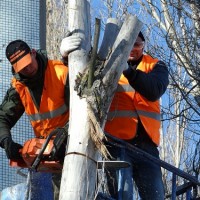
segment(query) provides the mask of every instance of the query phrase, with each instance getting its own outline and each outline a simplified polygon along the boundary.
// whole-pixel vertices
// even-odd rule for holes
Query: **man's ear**
[[[36,56],[36,51],[37,50],[33,49],[32,48],[31,53],[35,58]]]

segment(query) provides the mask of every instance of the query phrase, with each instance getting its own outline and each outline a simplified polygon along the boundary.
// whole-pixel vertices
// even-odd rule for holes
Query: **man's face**
[[[32,60],[30,64],[25,67],[21,70],[20,69],[19,73],[25,76],[26,77],[33,77],[37,72],[38,68],[38,64],[36,58],[36,53],[34,50],[31,52],[31,56]]]
[[[136,61],[142,56],[144,48],[144,41],[139,37],[138,36],[134,44],[133,48],[130,53],[128,60],[129,61]]]

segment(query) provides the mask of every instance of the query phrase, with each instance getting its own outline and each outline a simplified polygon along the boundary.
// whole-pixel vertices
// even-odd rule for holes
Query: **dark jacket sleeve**
[[[0,145],[1,147],[1,142],[7,137],[11,137],[11,129],[16,123],[23,114],[24,112],[24,108],[20,99],[19,95],[13,87],[10,87],[7,92],[0,106]]]
[[[168,76],[168,70],[165,64],[161,61],[159,61],[155,66],[151,72],[147,73],[141,71],[136,69],[137,70],[133,70],[133,69],[129,67],[128,69],[123,72],[124,76],[128,79],[130,85],[139,93],[143,96],[150,101],[155,101],[159,99],[164,93],[166,90],[169,83]]]

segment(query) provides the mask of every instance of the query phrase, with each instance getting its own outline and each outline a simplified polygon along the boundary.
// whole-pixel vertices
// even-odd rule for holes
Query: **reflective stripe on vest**
[[[135,91],[133,87],[132,87],[128,84],[124,84],[122,85],[118,85],[116,92],[134,92]]]
[[[137,110],[137,111],[139,115],[154,119],[155,120],[156,120],[160,121],[161,117],[161,115],[157,113],[153,112],[149,112],[141,110]]]
[[[161,117],[160,114],[153,112],[149,112],[141,110],[136,110],[138,111],[110,111],[108,114],[108,120],[115,117],[138,117],[138,115],[140,115],[148,117],[153,119],[156,120],[160,121]]]
[[[108,116],[107,114],[108,120],[110,120],[116,117],[138,117],[138,115],[136,111],[119,111],[115,110],[117,111],[109,111]]]
[[[32,121],[36,121],[40,120],[49,119],[56,117],[65,113],[68,109],[66,105],[64,105],[59,108],[53,111],[44,113],[40,113],[29,115],[28,116],[29,120]]]

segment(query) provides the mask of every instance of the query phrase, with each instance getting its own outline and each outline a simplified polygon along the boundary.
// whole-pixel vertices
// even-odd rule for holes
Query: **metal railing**
[[[163,168],[171,172],[172,174],[172,183],[171,194],[167,194],[165,198],[168,199],[175,200],[177,196],[182,195],[185,193],[186,197],[186,200],[200,200],[200,197],[197,197],[198,193],[197,195],[198,188],[200,185],[200,183],[197,178],[173,166],[164,161],[157,158],[156,158],[148,153],[133,145],[110,135],[106,134],[107,138],[109,138],[108,144],[109,143],[118,147],[120,146],[130,151],[132,151],[131,152],[134,158],[134,155],[141,158],[142,159],[147,159],[153,162]],[[177,183],[177,177],[179,177],[183,178],[185,182],[183,185],[177,186],[176,181]],[[193,193],[192,195],[192,191],[193,189]]]

